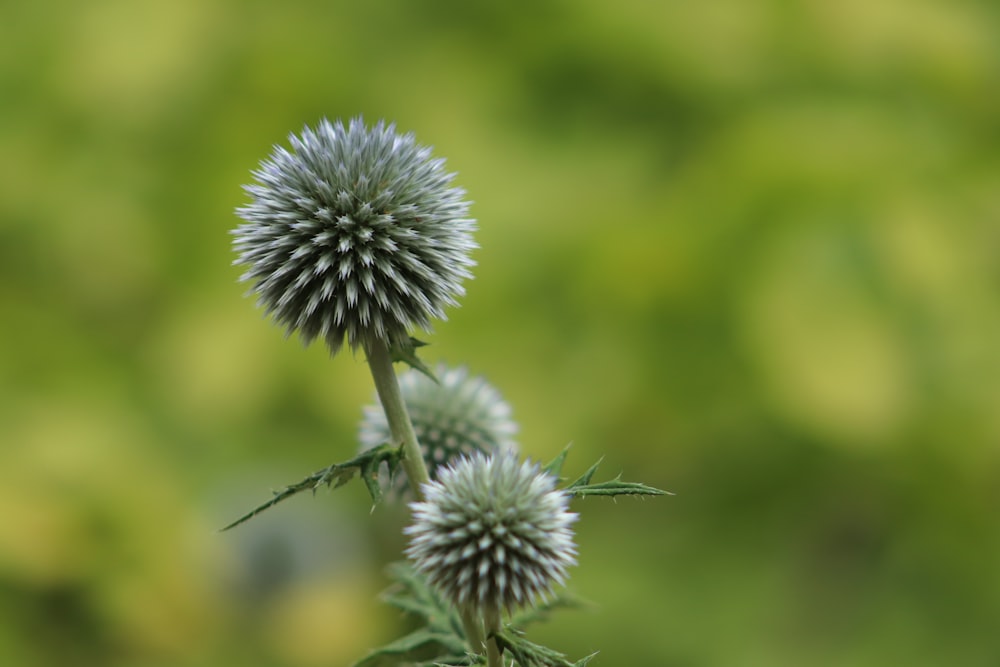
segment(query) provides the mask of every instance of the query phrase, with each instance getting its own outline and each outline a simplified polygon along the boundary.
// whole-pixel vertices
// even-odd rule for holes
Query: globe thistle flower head
[[[571,525],[578,516],[568,511],[569,495],[556,488],[556,479],[531,462],[520,462],[511,454],[487,455],[476,453],[460,459],[440,471],[438,479],[423,486],[425,501],[411,504],[414,522],[404,530],[411,540],[406,552],[417,568],[441,595],[462,609],[494,613],[509,612],[550,594],[554,586],[564,582],[567,568],[575,563],[576,550]]]
[[[450,368],[441,362],[433,370],[438,383],[413,368],[399,375],[400,390],[420,445],[431,479],[435,478],[438,469],[460,456],[480,452],[517,452],[517,444],[514,439],[519,427],[512,417],[512,410],[496,389],[481,377],[471,376],[465,367]],[[383,408],[376,402],[365,407],[359,433],[360,450],[364,451],[393,440]],[[395,491],[402,491],[406,486],[406,478],[399,476]]]
[[[252,283],[260,305],[290,334],[296,330],[305,344],[320,336],[335,354],[346,340],[354,350],[378,339],[391,347],[406,343],[411,328],[429,329],[432,318],[444,318],[444,307],[456,304],[470,271],[475,221],[467,217],[469,205],[462,189],[450,186],[454,174],[445,173],[443,160],[431,158],[431,149],[417,145],[412,134],[401,135],[383,122],[367,128],[359,117],[348,124],[324,120],[314,129],[306,127],[299,136],[290,135],[291,151],[278,146],[253,174],[257,182],[244,187],[252,202],[236,210],[244,222],[233,231],[238,264],[247,268],[240,280]]]

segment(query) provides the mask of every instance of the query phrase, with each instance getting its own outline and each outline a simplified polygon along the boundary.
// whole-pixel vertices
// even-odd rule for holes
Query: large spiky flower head
[[[253,174],[257,182],[244,187],[253,200],[236,211],[246,221],[234,230],[234,247],[240,255],[235,263],[247,267],[240,280],[251,282],[259,303],[290,334],[295,330],[306,344],[320,336],[335,354],[346,339],[353,350],[378,340],[391,348],[405,344],[412,328],[428,329],[433,318],[444,318],[444,309],[464,293],[462,281],[470,275],[473,220],[467,217],[469,204],[462,189],[450,186],[454,174],[445,173],[443,160],[431,158],[431,149],[417,145],[412,134],[398,135],[394,126],[381,122],[369,128],[357,117],[346,126],[324,120],[314,129],[306,127],[300,136],[290,135],[291,151],[278,146]]]
[[[519,426],[512,418],[512,410],[497,390],[482,377],[470,375],[466,367],[451,368],[440,362],[432,369],[437,382],[414,368],[399,374],[400,390],[431,477],[436,478],[438,469],[460,456],[477,453],[517,452],[516,434]],[[359,432],[361,451],[392,441],[389,425],[381,405],[377,403],[365,406]],[[402,490],[407,485],[403,476],[397,478],[397,490]]]
[[[431,585],[444,597],[462,609],[496,615],[505,610],[509,612],[550,594],[554,586],[564,582],[567,568],[575,563],[576,550],[571,525],[578,516],[568,511],[569,495],[556,488],[556,479],[531,462],[521,462],[511,454],[484,455],[477,453],[458,460],[440,471],[438,479],[423,486],[425,501],[411,504],[414,522],[404,531],[412,538],[406,552]]]

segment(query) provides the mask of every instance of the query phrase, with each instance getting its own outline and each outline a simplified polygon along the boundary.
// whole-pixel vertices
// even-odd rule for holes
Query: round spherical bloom
[[[457,457],[475,452],[517,452],[517,443],[513,439],[518,429],[509,404],[504,401],[498,391],[481,377],[471,376],[465,367],[450,368],[441,362],[433,370],[438,382],[411,368],[399,375],[400,390],[421,448],[431,479],[435,478],[438,469]],[[385,414],[376,397],[375,403],[365,407],[359,433],[361,451],[393,441]],[[398,489],[405,488],[405,477],[397,476]]]
[[[297,331],[305,344],[320,336],[335,354],[346,339],[353,350],[379,340],[391,347],[407,343],[410,329],[428,329],[432,318],[444,318],[444,306],[456,305],[469,271],[475,221],[467,217],[469,205],[462,189],[450,186],[453,176],[444,170],[444,160],[431,158],[431,149],[417,145],[412,134],[398,135],[394,126],[380,122],[369,129],[359,117],[344,125],[323,120],[315,130],[306,126],[300,136],[290,135],[291,151],[278,146],[253,174],[257,182],[244,187],[253,200],[236,211],[246,221],[234,230],[234,247],[239,256],[234,263],[247,267],[240,280],[251,282],[259,304],[290,333]]]
[[[567,568],[576,563],[571,525],[578,516],[568,511],[569,495],[556,488],[556,479],[531,462],[520,462],[510,454],[485,455],[477,453],[458,460],[440,471],[438,479],[423,486],[425,500],[411,504],[414,522],[404,530],[411,540],[406,553],[432,586],[445,598],[463,609],[487,612],[513,611],[551,593],[553,586],[564,583]]]

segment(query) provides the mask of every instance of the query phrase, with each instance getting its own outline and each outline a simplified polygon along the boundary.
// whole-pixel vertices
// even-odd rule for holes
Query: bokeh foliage
[[[576,462],[605,457],[605,470],[677,492],[676,498],[641,501],[579,500],[581,559],[571,585],[600,607],[559,615],[534,637],[578,658],[600,648],[594,666],[995,665],[1000,658],[995,632],[1000,612],[1000,343],[1000,12],[992,2],[922,0],[745,2],[333,2],[52,0],[5,3],[0,37],[0,665],[344,665],[398,633],[398,618],[375,604],[400,518],[386,508],[371,516],[361,487],[290,502],[223,536],[212,532],[276,488],[354,452],[357,420],[372,391],[363,363],[290,342],[239,294],[229,236],[250,170],[290,133],[325,116],[392,119],[446,159],[474,200],[481,248],[465,302],[430,336],[425,358],[467,364],[502,390],[522,425],[521,450],[546,461],[573,440]]]

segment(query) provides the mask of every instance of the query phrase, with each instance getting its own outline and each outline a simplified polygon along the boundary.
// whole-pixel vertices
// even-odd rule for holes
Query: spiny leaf
[[[497,632],[492,635],[495,639],[502,653],[509,653],[520,667],[584,667],[596,653],[574,663],[570,663],[563,654],[543,646],[531,642],[525,639],[522,632],[512,626],[507,626],[504,631]]]
[[[441,384],[429,367],[422,362],[417,355],[416,350],[428,344],[410,336],[408,342],[392,348],[391,353],[393,362],[401,362],[405,363],[415,370],[423,374],[437,384]]]
[[[467,653],[467,645],[461,620],[453,608],[442,601],[409,562],[398,562],[388,565],[387,572],[394,585],[381,597],[385,602],[416,617],[423,627],[387,645],[374,650],[354,667],[386,667],[390,665],[405,664],[409,667],[431,667],[438,665],[449,667],[481,664],[480,656]]]
[[[375,667],[389,659],[393,662],[398,662],[402,659],[407,660],[416,657],[414,654],[428,647],[432,647],[439,644],[444,645],[443,639],[447,639],[428,629],[422,628],[373,651],[360,661],[355,663],[354,667]],[[439,657],[433,660],[440,660],[443,658]]]
[[[274,493],[273,497],[224,527],[220,531],[226,531],[238,526],[271,507],[303,491],[316,491],[321,485],[336,489],[347,483],[356,476],[360,476],[372,498],[373,504],[377,504],[381,501],[382,493],[377,477],[382,463],[387,463],[391,474],[399,466],[402,456],[401,448],[384,444],[362,452],[351,459],[342,463],[332,464],[281,490]]]
[[[463,667],[467,666],[485,664],[485,658],[481,655],[469,655],[467,656],[445,656],[439,657],[429,662],[420,662],[406,667]]]
[[[463,656],[443,656],[436,658],[432,661],[415,663],[411,666],[406,667],[446,667],[467,666],[485,664],[486,660],[484,655],[467,654]]]
[[[465,651],[466,637],[461,619],[453,606],[444,602],[409,562],[404,561],[391,564],[387,569],[388,576],[395,584],[381,597],[385,602],[417,617],[427,626],[443,636],[448,634],[451,638],[448,643],[457,652]]]
[[[613,497],[621,495],[655,496],[675,494],[665,491],[640,483],[622,482],[619,476],[609,481],[592,484],[591,481],[598,468],[603,461],[603,457],[563,489],[573,497],[600,496],[608,496]],[[569,450],[569,445],[542,470],[558,477]]]
[[[543,471],[556,477],[560,477],[562,467],[567,457],[571,444],[565,447],[551,462],[544,466]]]
[[[603,460],[603,457],[594,464],[582,475],[565,488],[569,490],[575,487],[583,486],[589,484],[597,469]]]
[[[656,496],[674,494],[641,483],[627,482],[622,482],[620,475],[609,481],[592,484],[591,481],[603,459],[602,457],[578,478],[563,489],[573,497],[598,496],[608,496],[613,497],[621,495]],[[560,456],[565,459],[566,450]]]
[[[593,484],[572,485],[565,490],[575,497],[598,496],[608,496],[612,497],[622,495],[650,496],[673,495],[673,493],[652,487],[641,483],[629,482],[622,482],[619,476],[612,480]]]
[[[360,475],[373,501],[373,507],[382,501],[382,487],[377,478],[381,461],[374,458],[365,461],[359,465],[359,469]]]

